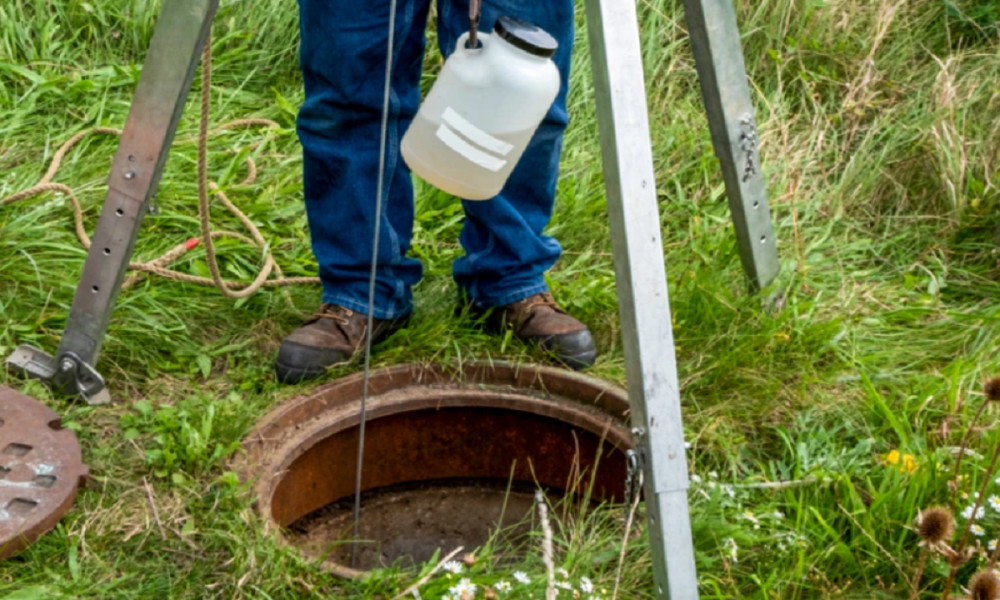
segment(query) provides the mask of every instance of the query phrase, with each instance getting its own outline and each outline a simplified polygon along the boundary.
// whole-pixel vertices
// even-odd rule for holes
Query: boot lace
[[[348,324],[348,319],[354,315],[353,311],[344,307],[332,304],[322,304],[317,312],[313,316],[313,320],[326,319],[330,319],[343,325]]]
[[[560,311],[559,307],[550,292],[544,292],[528,298],[528,302],[525,308],[525,312],[533,312],[536,308],[543,307],[548,307]]]

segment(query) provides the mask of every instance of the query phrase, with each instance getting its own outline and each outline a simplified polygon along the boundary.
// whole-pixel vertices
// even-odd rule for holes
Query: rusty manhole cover
[[[632,444],[625,423],[629,406],[624,391],[606,382],[553,368],[492,363],[452,367],[404,365],[373,372],[369,399],[362,501],[357,570],[348,567],[362,378],[360,373],[326,384],[311,394],[284,402],[264,418],[244,442],[245,452],[237,466],[245,480],[253,481],[260,513],[282,532],[282,539],[321,562],[325,569],[344,577],[360,576],[365,569],[419,564],[440,549],[444,554],[460,544],[471,550],[483,544],[497,527],[519,528],[533,512],[533,490],[543,486],[551,496],[591,497],[595,501],[619,501],[623,496],[626,470],[625,452]]]
[[[0,560],[12,556],[54,527],[72,505],[79,489],[88,474],[88,468],[82,463],[80,447],[74,432],[62,429],[60,417],[45,405],[11,389],[0,385]]]

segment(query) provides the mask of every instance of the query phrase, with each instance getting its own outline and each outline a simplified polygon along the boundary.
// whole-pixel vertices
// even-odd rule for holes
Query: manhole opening
[[[271,411],[244,441],[244,452],[234,465],[245,481],[254,481],[260,513],[281,532],[281,537],[339,577],[356,577],[370,569],[393,565],[404,568],[427,561],[437,550],[447,553],[460,545],[472,552],[501,530],[492,549],[515,557],[521,538],[537,524],[536,489],[544,489],[550,502],[572,511],[583,497],[594,503],[622,501],[627,471],[625,453],[632,446],[627,426],[629,407],[625,391],[607,382],[550,367],[494,362],[453,365],[399,365],[371,373],[368,405],[359,542],[351,539],[361,399],[365,381],[360,373],[325,384],[309,394],[284,402]],[[359,551],[355,569],[347,566],[352,544]]]
[[[589,492],[595,502],[621,499],[625,476],[624,455],[598,433],[553,416],[489,406],[453,406],[407,411],[371,420],[367,425],[363,494],[356,568],[366,570],[397,565],[405,568],[430,560],[439,549],[443,554],[461,545],[470,551],[485,544],[498,529],[514,547],[531,528],[535,489],[545,488],[550,500],[559,501],[569,491],[578,498]],[[294,461],[276,488],[271,512],[277,522],[289,529],[289,540],[311,557],[346,565],[351,549],[354,476],[358,430],[356,424],[320,440]]]

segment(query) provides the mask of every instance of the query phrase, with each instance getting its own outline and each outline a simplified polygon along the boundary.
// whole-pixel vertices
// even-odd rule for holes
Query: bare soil
[[[365,570],[390,566],[398,562],[400,567],[405,568],[431,560],[438,549],[443,555],[462,545],[469,553],[488,542],[491,533],[500,529],[513,543],[530,532],[534,495],[532,490],[521,487],[508,491],[506,482],[461,480],[457,482],[433,482],[405,485],[371,491],[363,495],[359,523],[359,544],[356,568]],[[352,536],[353,501],[349,498],[328,505],[293,523],[290,528],[290,539],[308,556],[348,564],[350,560],[350,540]]]

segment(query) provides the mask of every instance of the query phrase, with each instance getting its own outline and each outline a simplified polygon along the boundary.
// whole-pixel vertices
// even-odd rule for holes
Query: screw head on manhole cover
[[[88,468],[82,462],[80,445],[73,431],[61,428],[60,417],[42,403],[8,388],[0,386],[0,560],[10,557],[53,528],[73,504],[79,488],[88,476]]]

